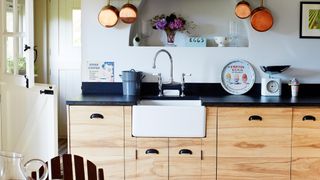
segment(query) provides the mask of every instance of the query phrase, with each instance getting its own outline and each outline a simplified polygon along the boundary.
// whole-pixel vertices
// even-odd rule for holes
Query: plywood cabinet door
[[[234,180],[241,179],[249,180],[264,179],[290,179],[291,142],[291,132],[292,108],[247,108],[218,108],[218,121],[217,168],[217,179],[230,179]]]
[[[216,142],[217,114],[217,108],[215,107],[208,107],[206,111],[207,121],[206,137],[202,139],[202,148],[201,146],[202,152],[202,159],[201,164],[202,162],[201,176],[201,180],[212,180],[216,179]]]
[[[168,155],[169,157],[168,150],[168,138],[137,138],[137,162],[136,160],[137,165],[136,167],[137,171],[136,175],[136,179],[141,180],[168,180]]]
[[[292,180],[319,179],[320,175],[320,108],[293,108],[293,126],[292,149]]]
[[[172,180],[188,180],[201,179],[201,139],[199,138],[169,138],[169,179]]]
[[[94,162],[99,168],[103,168],[104,170],[105,179],[124,179],[124,112],[124,108],[120,106],[69,106],[69,152],[73,154],[78,154]]]

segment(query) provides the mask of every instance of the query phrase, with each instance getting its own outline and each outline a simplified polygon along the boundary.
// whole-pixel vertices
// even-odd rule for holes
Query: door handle
[[[24,51],[23,49],[24,52],[32,48],[26,44],[24,46]]]
[[[29,88],[29,80],[27,76],[28,75],[24,75],[24,77],[26,81],[26,88]]]
[[[262,121],[263,120],[261,116],[257,115],[253,115],[249,117],[249,121]]]
[[[187,155],[192,155],[193,154],[191,150],[187,149],[181,149],[179,152],[180,155],[189,154]]]
[[[304,116],[302,120],[305,121],[316,121],[316,118],[314,116],[310,115],[305,115],[307,116]]]
[[[145,154],[159,154],[159,151],[155,149],[150,149],[146,150]]]
[[[52,90],[40,90],[40,94],[51,95],[55,94],[54,93],[54,91]]]
[[[98,113],[95,113],[91,115],[90,118],[91,120],[96,119],[104,119],[104,116],[103,115]]]

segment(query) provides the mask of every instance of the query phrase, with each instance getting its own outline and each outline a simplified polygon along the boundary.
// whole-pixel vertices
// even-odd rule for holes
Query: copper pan
[[[107,28],[109,28],[113,27],[117,24],[119,17],[119,12],[117,8],[111,5],[110,4],[110,0],[109,0],[107,5],[102,8],[99,13],[98,18],[99,23],[103,26]]]
[[[273,24],[273,17],[271,11],[267,8],[263,6],[263,0],[261,0],[261,6],[253,10],[251,14],[251,25],[255,30],[259,32],[263,32],[267,31],[272,28]]]
[[[137,18],[138,12],[137,8],[132,4],[128,1],[128,3],[122,6],[121,10],[120,11],[119,16],[122,21],[127,24],[131,24],[135,22]]]
[[[250,5],[247,1],[243,0],[238,3],[237,4],[235,8],[235,14],[238,18],[243,19],[248,18],[251,14],[251,9]]]

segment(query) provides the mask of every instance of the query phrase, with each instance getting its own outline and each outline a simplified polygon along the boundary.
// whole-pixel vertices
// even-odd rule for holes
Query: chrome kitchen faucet
[[[154,57],[153,66],[152,68],[155,69],[156,67],[156,62],[158,55],[162,52],[166,53],[168,56],[170,60],[170,69],[171,67],[170,72],[170,79],[169,84],[174,84],[173,75],[173,60],[171,55],[167,50],[163,49],[160,50],[156,53]]]

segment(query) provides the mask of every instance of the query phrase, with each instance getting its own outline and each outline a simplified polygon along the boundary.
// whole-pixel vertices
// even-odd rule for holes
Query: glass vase
[[[176,46],[174,43],[176,31],[166,31],[167,40],[167,44],[165,45],[170,46]]]

